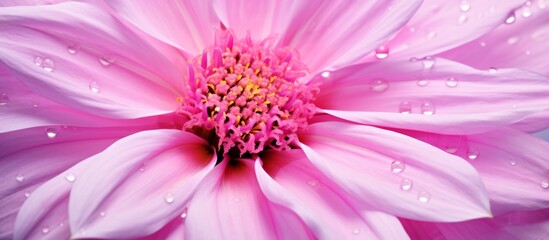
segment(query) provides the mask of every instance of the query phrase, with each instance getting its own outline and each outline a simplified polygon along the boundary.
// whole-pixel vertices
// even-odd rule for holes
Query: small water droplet
[[[418,80],[417,83],[418,86],[423,87],[428,85],[429,83],[429,81],[424,79],[420,80]]]
[[[413,185],[413,184],[412,180],[405,178],[403,178],[400,183],[400,188],[405,191],[407,191],[411,190],[411,189]]]
[[[494,67],[490,67],[488,71],[491,73],[497,73],[498,71],[498,69]]]
[[[482,47],[486,47],[487,43],[486,45],[486,42],[480,42],[480,46]]]
[[[436,62],[435,58],[431,57],[432,56],[428,56],[421,59],[423,66],[424,70],[428,70],[432,69]]]
[[[375,51],[375,54],[378,59],[384,59],[388,57],[389,52],[389,48],[388,48],[384,46],[382,46],[378,47]]]
[[[24,195],[26,198],[30,197],[31,193],[27,191],[27,192],[24,193]]]
[[[146,170],[144,169],[146,168],[143,167],[139,168],[140,173],[141,172],[144,172]]]
[[[544,189],[549,189],[549,181],[548,179],[544,179],[540,181],[540,186]]]
[[[52,59],[48,58],[45,58],[42,63],[42,67],[45,71],[50,72],[52,72],[53,71],[55,67],[55,63]]]
[[[17,182],[22,183],[25,179],[24,175],[20,174],[18,174],[15,178]]]
[[[468,19],[467,15],[461,15],[458,19],[458,24],[461,25],[466,23]]]
[[[530,7],[524,7],[522,12],[522,16],[526,18],[530,17],[532,15],[532,11]]]
[[[80,46],[77,44],[71,43],[73,44],[69,44],[67,47],[67,51],[71,54],[75,54],[80,50]]]
[[[57,135],[57,129],[55,128],[47,128],[46,127],[45,132],[48,138],[52,139],[56,137]]]
[[[509,39],[508,37],[507,43],[511,45],[512,45],[518,42],[519,38],[517,37],[510,37]]]
[[[10,99],[9,98],[7,94],[1,94],[0,97],[0,106],[8,104]]]
[[[436,108],[434,104],[430,102],[424,102],[421,107],[421,110],[422,114],[427,115],[433,115],[435,112]]]
[[[437,33],[433,31],[434,32],[430,32],[428,35],[428,39],[431,39],[436,37],[437,35]]]
[[[461,6],[460,4],[460,9],[462,12],[466,12],[470,10],[471,6],[469,2],[467,1],[462,1]]]
[[[425,191],[422,191],[418,193],[418,200],[423,203],[425,203],[429,202],[431,197],[429,193]]]
[[[396,160],[391,163],[391,171],[394,173],[401,173],[405,168],[405,163],[401,161],[397,160]]]
[[[353,234],[356,235],[360,234],[360,230],[358,228],[354,228],[352,231]]]
[[[513,104],[512,107],[512,109],[517,109],[517,105],[515,104]]]
[[[45,234],[49,233],[50,229],[50,228],[46,226],[47,227],[43,227],[41,230],[42,233]]]
[[[38,108],[40,106],[40,102],[35,100],[33,100],[31,104],[33,108]]]
[[[512,166],[516,166],[517,162],[516,164],[516,161],[512,160],[508,163]]]
[[[307,184],[312,187],[317,187],[318,186],[318,182],[314,180],[311,180],[307,181]]]
[[[457,87],[458,83],[458,81],[456,77],[450,77],[446,80],[445,85],[450,88],[454,88]]]
[[[104,211],[101,211],[99,214],[99,216],[103,217],[107,215],[106,214]]]
[[[446,146],[445,149],[446,152],[452,154],[456,153],[458,149],[456,146],[450,144]]]
[[[330,71],[325,71],[321,73],[321,76],[325,78],[328,78],[330,75],[331,74]]]
[[[238,203],[242,200],[240,198],[236,197],[234,199],[233,197],[233,201],[236,203]]]
[[[165,202],[169,204],[172,204],[174,201],[175,200],[174,197],[173,193],[169,192],[170,193],[167,193],[164,197]]]
[[[506,24],[511,24],[515,22],[516,21],[516,17],[514,12],[511,12],[508,16],[505,21]]]
[[[407,101],[404,101],[400,103],[399,108],[399,112],[403,114],[410,114],[412,110],[412,105],[411,103]]]
[[[33,61],[36,66],[42,66],[43,60],[41,57],[38,56],[34,58],[34,61]]]
[[[375,79],[371,81],[370,85],[370,89],[375,92],[383,92],[388,89],[389,85],[390,84],[386,81],[382,79]]]
[[[477,159],[479,155],[479,151],[478,150],[473,148],[469,148],[467,152],[467,157],[469,160],[473,160]]]
[[[101,89],[100,88],[99,84],[97,82],[93,81],[94,82],[90,82],[89,85],[89,89],[94,93],[99,93]]]
[[[103,56],[99,58],[99,61],[101,65],[105,67],[109,66],[115,62],[115,59],[113,57]]]
[[[76,176],[72,173],[70,173],[66,175],[65,178],[66,180],[70,182],[74,182],[76,178]]]
[[[180,218],[184,220],[185,219],[186,219],[188,211],[187,207],[186,209],[185,207],[182,213],[181,212]]]

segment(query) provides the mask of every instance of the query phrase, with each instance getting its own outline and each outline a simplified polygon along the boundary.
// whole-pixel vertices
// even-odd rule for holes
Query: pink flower
[[[549,48],[547,2],[515,0],[456,1],[414,0],[367,1],[162,1],[124,1],[64,2],[48,5],[27,1],[5,1],[0,4],[0,132],[0,238],[31,239],[99,238],[104,239],[432,239],[533,239],[547,236],[549,200],[549,143],[529,134],[549,127],[549,63],[544,55]]]

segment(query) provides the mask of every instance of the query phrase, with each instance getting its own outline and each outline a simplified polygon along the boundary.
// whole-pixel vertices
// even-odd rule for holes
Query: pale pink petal
[[[460,134],[477,133],[487,131],[512,124],[533,113],[549,108],[549,79],[537,74],[516,69],[501,69],[495,72],[474,69],[461,64],[438,58],[414,62],[386,62],[355,65],[332,73],[328,78],[318,79],[319,83],[324,83],[315,104],[324,112],[350,121],[387,127],[409,129],[441,133]]]
[[[116,15],[129,22],[139,29],[162,41],[180,49],[193,56],[200,54],[214,39],[214,29],[219,26],[219,22],[212,9],[210,1],[165,1],[161,2],[144,0],[138,0],[136,1],[105,1],[114,11]]]
[[[212,153],[204,140],[192,134],[176,130],[152,130],[135,134],[118,141],[99,154],[87,159],[90,163],[86,170],[79,174],[70,195],[69,212],[71,231],[76,238],[106,238],[139,237],[149,235],[160,229],[183,211],[185,205],[193,193],[198,183],[213,167],[216,161],[216,156]]]
[[[326,122],[310,125],[307,131],[300,135],[300,146],[313,164],[329,178],[355,197],[367,204],[390,214],[414,219],[447,222],[464,220],[490,216],[488,197],[477,171],[466,161],[415,139],[398,133],[373,127],[337,122]]]
[[[224,239],[228,238],[235,239],[312,239],[306,227],[297,216],[285,207],[271,203],[262,193],[255,176],[252,160],[230,160],[235,161],[229,164],[225,161],[219,165],[215,169],[203,182],[188,207],[188,215],[185,223],[186,239]]]
[[[0,59],[7,68],[11,69],[16,77],[28,86],[30,90],[46,98],[73,108],[99,115],[115,118],[134,118],[171,112],[179,105],[176,100],[183,88],[181,82],[182,74],[165,58],[114,18],[98,8],[85,3],[71,2],[58,4],[28,7],[6,7],[0,9],[1,30],[3,34],[0,38]]]
[[[291,150],[279,152],[267,152],[263,158],[263,166],[259,160],[255,166],[258,180],[263,192],[270,201],[289,207],[307,223],[317,238],[322,239],[350,239],[354,238],[369,239],[407,239],[408,237],[398,220],[393,216],[382,213],[364,209],[363,204],[358,204],[355,199],[326,177],[311,164],[302,150]]]
[[[52,4],[61,3],[59,2],[69,1],[67,0],[2,0],[4,1],[0,1],[0,7],[15,6],[35,5]]]
[[[30,195],[29,201],[21,211],[16,239],[37,237],[42,236],[52,239],[66,238],[55,234],[68,233],[68,227],[63,227],[58,232],[59,224],[69,225],[65,222],[67,209],[59,209],[55,207],[57,203],[55,199],[49,200],[53,193],[49,191],[61,182],[60,187],[65,185],[67,174],[59,174],[81,161],[101,151],[118,139],[139,130],[134,128],[104,128],[100,129],[86,128],[73,129],[69,128],[60,130],[55,138],[50,139],[46,135],[43,128],[32,128],[0,135],[0,184],[0,200],[2,198],[0,222],[0,238],[4,239],[13,233],[17,212]],[[52,206],[55,211],[60,211],[61,217],[56,216],[56,212],[47,212]],[[49,228],[51,234],[43,235],[42,228]],[[62,205],[66,206],[66,196],[62,196]],[[52,183],[43,184],[53,178]],[[35,204],[45,199],[46,202]]]
[[[249,31],[255,38],[264,38],[272,34],[280,34],[280,45],[297,48],[302,60],[309,68],[314,73],[327,69],[337,68],[349,64],[373,51],[394,34],[415,13],[422,1],[417,0],[361,1],[308,1],[298,2],[292,1],[270,2],[244,1],[228,1],[222,0],[217,2],[216,11],[222,22],[230,28],[234,28],[241,37]]]
[[[526,5],[516,11],[515,16],[516,21],[511,24],[504,24],[474,41],[440,54],[443,57],[461,62],[474,67],[483,69],[494,68],[522,68],[534,71],[549,76],[549,61],[546,60],[549,49],[549,41],[547,41],[549,34],[549,8],[538,1],[531,1],[531,5]],[[540,9],[543,5],[544,9]]]
[[[492,211],[496,215],[517,211],[535,210],[549,207],[549,156],[546,151],[549,147],[549,142],[519,131],[510,129],[502,129],[482,134],[463,136],[453,136],[416,132],[405,133],[468,160],[478,171],[487,189],[491,204]]]
[[[545,129],[549,128],[549,110],[545,110],[545,111],[535,113],[530,115],[516,123],[511,126],[512,127],[519,130],[526,132],[534,132],[541,131]]]
[[[510,0],[506,1],[492,0],[473,1],[471,0],[452,0],[446,1],[430,0],[426,0],[416,14],[396,36],[384,45],[391,50],[390,57],[397,59],[407,59],[411,57],[422,57],[436,54],[455,47],[462,45],[483,35],[505,22],[511,12],[525,2],[522,0]],[[474,55],[474,53],[468,53]]]

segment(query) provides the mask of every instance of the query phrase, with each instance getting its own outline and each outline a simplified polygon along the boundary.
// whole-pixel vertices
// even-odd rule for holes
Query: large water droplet
[[[429,83],[429,81],[424,79],[420,80],[418,80],[417,83],[418,86],[423,87],[428,85]]]
[[[169,204],[172,204],[174,201],[175,200],[174,197],[173,193],[169,192],[170,193],[167,193],[164,197],[165,202]]]
[[[400,103],[399,108],[399,112],[403,114],[410,114],[412,110],[412,105],[411,103],[407,101],[404,101]]]
[[[458,24],[461,25],[466,23],[468,19],[467,15],[461,15],[458,19]]]
[[[386,81],[382,79],[375,79],[373,80],[372,80],[370,85],[370,89],[375,92],[383,92],[388,89],[389,85],[390,84]]]
[[[356,235],[360,234],[360,230],[358,228],[354,228],[352,231],[353,234]]]
[[[405,163],[401,161],[397,160],[396,160],[391,163],[391,171],[394,173],[401,173],[405,168]]]
[[[45,71],[50,72],[52,72],[53,71],[55,67],[55,63],[52,59],[48,58],[45,58],[42,63],[42,67]]]
[[[400,188],[405,191],[407,191],[411,190],[411,189],[413,185],[413,184],[412,180],[405,178],[403,178],[400,183]]]
[[[457,87],[458,83],[458,81],[456,77],[449,77],[446,81],[446,83],[445,83],[447,87],[453,88]]]
[[[0,106],[5,105],[9,103],[9,98],[7,94],[1,94],[0,97]]]
[[[100,58],[99,56],[99,61],[101,65],[105,67],[109,66],[115,62],[115,58],[106,56],[101,56]]]
[[[436,62],[435,58],[431,57],[432,56],[428,56],[421,59],[424,69],[424,70],[428,70],[432,69]]]
[[[37,56],[38,57],[35,57],[33,61],[36,66],[42,66],[43,60],[41,57]]]
[[[425,191],[420,191],[418,194],[418,200],[423,203],[426,203],[430,201],[431,197],[429,193]]]
[[[467,152],[467,157],[469,160],[473,160],[477,159],[479,155],[479,151],[477,149],[473,148],[469,148]]]
[[[76,178],[76,176],[72,173],[70,173],[66,175],[65,178],[66,180],[70,182],[74,182]]]
[[[20,174],[18,174],[15,178],[16,181],[20,183],[22,183],[25,179],[24,175]]]
[[[463,12],[466,12],[470,10],[471,6],[469,2],[465,0],[463,1],[462,2],[460,6],[460,10]]]
[[[514,12],[511,12],[508,16],[505,21],[506,24],[511,24],[515,22],[516,21],[516,17]]]
[[[389,48],[388,48],[384,46],[382,46],[378,47],[375,51],[375,54],[378,59],[384,59],[388,57],[389,52]]]
[[[55,128],[46,128],[45,131],[47,137],[51,139],[55,138],[57,135],[57,129]]]
[[[433,115],[435,112],[436,108],[434,104],[430,102],[424,102],[421,107],[421,110],[422,114],[427,115]]]
[[[73,44],[69,44],[67,47],[67,51],[71,54],[75,54],[80,50],[80,46],[77,44],[71,43]]]
[[[43,234],[46,234],[50,232],[50,228],[46,226],[42,228],[41,231]]]
[[[93,81],[94,82],[90,82],[89,85],[89,89],[94,93],[99,93],[101,89],[100,90],[100,86],[97,82]]]

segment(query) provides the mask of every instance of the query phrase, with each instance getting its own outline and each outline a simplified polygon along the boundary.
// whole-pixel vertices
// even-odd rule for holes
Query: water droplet
[[[66,175],[65,178],[66,180],[70,182],[74,182],[76,178],[76,176],[74,174],[70,173]]]
[[[451,146],[450,144],[446,146],[445,149],[446,152],[452,154],[456,153],[458,149],[456,146],[452,145]]]
[[[508,163],[512,166],[516,166],[517,162],[516,164],[516,161],[512,160]]]
[[[404,101],[400,103],[399,108],[399,112],[403,114],[410,114],[412,110],[412,105],[411,103],[407,101]]]
[[[458,24],[461,25],[466,23],[468,19],[467,15],[461,15],[458,19]]]
[[[356,235],[360,234],[360,230],[358,228],[354,228],[352,231],[353,234]]]
[[[397,160],[396,160],[391,163],[391,171],[394,173],[401,173],[405,168],[405,163],[401,161]]]
[[[462,12],[466,12],[470,10],[471,6],[469,2],[467,1],[462,1],[461,6],[460,4],[460,9]]]
[[[478,150],[473,148],[469,148],[467,152],[467,157],[469,160],[473,160],[477,159],[479,155],[479,151]]]
[[[549,181],[548,179],[544,179],[540,181],[540,186],[544,189],[549,189]]]
[[[405,178],[403,178],[400,183],[400,188],[405,191],[407,191],[411,190],[411,189],[413,185],[413,184],[412,180]]]
[[[56,137],[57,135],[57,129],[55,128],[47,128],[46,127],[45,132],[48,138],[52,139]]]
[[[517,109],[517,105],[515,104],[513,104],[512,107],[512,109]]]
[[[54,69],[55,68],[55,64],[53,60],[49,58],[45,58],[42,63],[42,67],[45,71],[49,72],[52,72]]]
[[[40,102],[35,100],[33,100],[31,104],[33,106],[31,107],[38,108],[40,106]]]
[[[411,57],[409,60],[409,62],[417,62],[419,59],[415,57]]]
[[[416,28],[414,27],[410,27],[409,30],[411,32],[415,32],[416,30]]]
[[[18,174],[15,178],[17,182],[22,183],[25,179],[24,175],[20,174]]]
[[[321,73],[321,76],[325,78],[328,78],[330,75],[331,74],[330,71],[325,71]]]
[[[186,219],[188,210],[189,209],[185,208],[184,209],[180,216],[181,219]]]
[[[67,47],[67,51],[71,54],[75,54],[80,50],[80,46],[77,44],[76,44],[72,43],[74,44],[69,44]]]
[[[146,168],[143,167],[139,168],[140,173],[141,172],[144,172],[146,170],[144,169]]]
[[[384,59],[388,57],[389,52],[389,48],[388,48],[384,46],[382,46],[378,47],[375,51],[375,54],[378,59]]]
[[[102,217],[106,216],[106,213],[103,211],[102,211],[98,214]]]
[[[27,191],[27,192],[24,193],[24,195],[26,198],[30,197],[31,193]]]
[[[421,59],[424,69],[424,70],[428,70],[432,69],[436,62],[435,58],[431,57],[432,56],[428,56]]]
[[[490,67],[488,71],[491,73],[497,73],[498,71],[498,69],[494,67]]]
[[[511,24],[515,22],[516,21],[516,17],[514,12],[511,12],[508,16],[505,21],[506,24]]]
[[[456,77],[449,77],[446,81],[445,85],[450,88],[454,88],[457,87],[458,83],[458,81]]]
[[[50,229],[50,228],[46,226],[47,227],[43,227],[41,230],[42,233],[45,234],[49,233]]]
[[[527,50],[526,52],[525,50],[525,55],[531,55],[531,51]]]
[[[41,57],[38,56],[34,58],[34,61],[33,61],[36,66],[42,66],[43,60]]]
[[[165,202],[169,204],[172,204],[174,201],[175,200],[174,197],[173,193],[169,192],[170,193],[167,193],[164,197]]]
[[[375,92],[383,92],[388,89],[389,85],[390,84],[386,81],[382,79],[375,79],[371,81],[371,84],[370,89]]]
[[[234,199],[233,197],[233,201],[236,203],[238,203],[242,200],[241,199],[236,197]]]
[[[486,45],[486,42],[480,42],[480,46],[483,47],[487,46]]]
[[[428,39],[431,39],[436,37],[437,35],[437,33],[435,32],[430,32],[428,35]]]
[[[425,203],[429,202],[431,197],[429,193],[425,191],[422,191],[418,193],[418,200],[423,203]]]
[[[5,105],[9,103],[9,98],[7,94],[1,94],[0,97],[0,106]]]
[[[435,112],[436,108],[434,104],[430,102],[424,102],[421,107],[421,110],[422,114],[427,115],[433,115]]]
[[[100,91],[100,87],[98,83],[94,81],[92,82],[90,82],[89,85],[89,89],[94,93],[99,93]]]
[[[424,79],[423,80],[419,80],[417,81],[417,85],[421,87],[427,86],[429,83],[429,81]]]
[[[115,62],[115,59],[113,57],[103,56],[99,58],[99,61],[101,65],[105,67],[109,66]]]
[[[314,180],[310,180],[306,183],[310,186],[313,187],[317,187],[318,186],[318,182]]]
[[[510,37],[509,39],[508,37],[507,43],[511,45],[512,45],[518,42],[519,38],[518,40],[518,37]]]
[[[526,18],[530,17],[532,15],[532,11],[530,7],[524,7],[522,12],[522,16]]]

